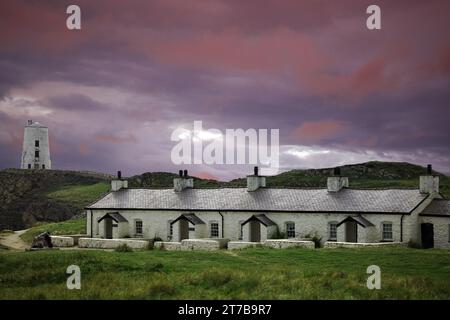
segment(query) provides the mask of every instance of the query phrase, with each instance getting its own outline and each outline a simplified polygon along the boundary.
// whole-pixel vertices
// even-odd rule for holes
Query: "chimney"
[[[427,168],[427,174],[422,176],[420,176],[420,183],[419,185],[420,193],[428,194],[432,194],[436,195],[439,194],[439,176],[435,175],[432,174],[432,165],[428,163]]]
[[[27,120],[27,125],[32,125],[33,124],[33,120]]]
[[[180,192],[187,188],[192,188],[194,187],[193,178],[188,176],[188,171],[186,170],[179,170],[179,176],[173,179],[174,187],[174,191],[176,192]]]
[[[343,177],[341,176],[341,172],[339,167],[335,167],[333,170],[333,176],[327,178],[327,188],[328,192],[337,192],[341,190],[341,189],[345,187],[346,189],[349,185],[349,182],[348,177]]]
[[[262,187],[266,187],[266,177],[264,176],[260,176],[259,174],[259,170],[257,166],[255,166],[254,169],[254,175],[251,175],[247,176],[247,191],[251,192],[254,191],[255,191]]]
[[[117,178],[112,180],[111,181],[111,191],[115,192],[121,189],[125,189],[128,188],[128,181],[122,179],[121,171],[118,171],[117,174]]]

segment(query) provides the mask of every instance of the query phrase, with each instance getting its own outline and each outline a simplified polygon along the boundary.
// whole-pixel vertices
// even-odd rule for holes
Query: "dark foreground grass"
[[[257,248],[238,251],[200,252],[170,252],[157,250],[134,252],[74,251],[60,250],[33,252],[10,252],[4,251],[0,253],[0,299],[450,299],[450,252],[442,250],[394,249],[321,249],[317,250],[295,249],[278,250],[274,249]],[[81,267],[82,290],[67,290],[66,285],[66,268],[73,264]],[[380,266],[382,274],[382,290],[370,290],[366,288],[367,267],[373,264]]]

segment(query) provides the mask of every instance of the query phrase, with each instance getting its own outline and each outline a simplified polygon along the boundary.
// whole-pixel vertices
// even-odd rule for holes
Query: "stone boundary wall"
[[[67,236],[51,236],[51,241],[53,246],[56,247],[73,247],[75,244],[74,238]]]
[[[338,242],[334,242],[328,241],[324,243],[324,248],[365,248],[370,247],[368,248],[381,247],[406,247],[409,245],[405,242],[391,242],[369,243],[360,243]]]
[[[87,248],[110,249],[114,249],[120,246],[125,244],[129,247],[133,249],[148,249],[150,244],[151,243],[147,240],[121,239],[112,239],[90,238],[80,238],[78,241],[78,246],[81,248]]]
[[[222,249],[226,248],[227,244],[230,241],[227,239],[185,239],[180,242],[165,242],[159,241],[154,243],[154,248],[158,249],[167,250],[181,250],[185,251],[196,250],[204,250],[209,251]]]
[[[295,247],[311,249],[315,249],[315,243],[312,241],[297,240],[285,239],[271,239],[269,240],[265,240],[262,244],[267,247],[273,248],[280,249]]]

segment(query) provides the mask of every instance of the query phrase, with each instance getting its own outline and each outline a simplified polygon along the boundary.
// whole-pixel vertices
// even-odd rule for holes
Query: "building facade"
[[[44,126],[38,122],[33,122],[32,120],[28,120],[27,124],[24,129],[23,146],[21,161],[21,169],[51,169],[51,164],[49,143],[48,128]]]
[[[338,171],[328,179],[327,188],[265,188],[265,177],[256,175],[247,176],[247,188],[195,189],[192,178],[182,174],[174,180],[174,189],[129,189],[126,180],[119,179],[112,181],[112,191],[99,200],[87,207],[87,232],[89,236],[97,238],[159,238],[165,241],[173,241],[178,242],[184,239],[215,238],[224,238],[234,241],[260,242],[267,239],[282,238],[291,238],[302,239],[314,237],[322,242],[330,241],[360,243],[399,242],[412,243],[428,247],[450,248],[450,218],[449,201],[444,199],[439,192],[439,178],[432,175],[429,167],[429,174],[421,176],[419,189],[350,189],[348,178],[340,176]]]

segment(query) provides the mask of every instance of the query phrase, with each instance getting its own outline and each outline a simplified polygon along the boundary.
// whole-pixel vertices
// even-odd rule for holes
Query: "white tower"
[[[32,120],[28,120],[27,124],[24,129],[23,147],[21,165],[21,169],[51,169],[51,165],[48,132],[48,128],[42,125],[38,122],[33,122]]]

